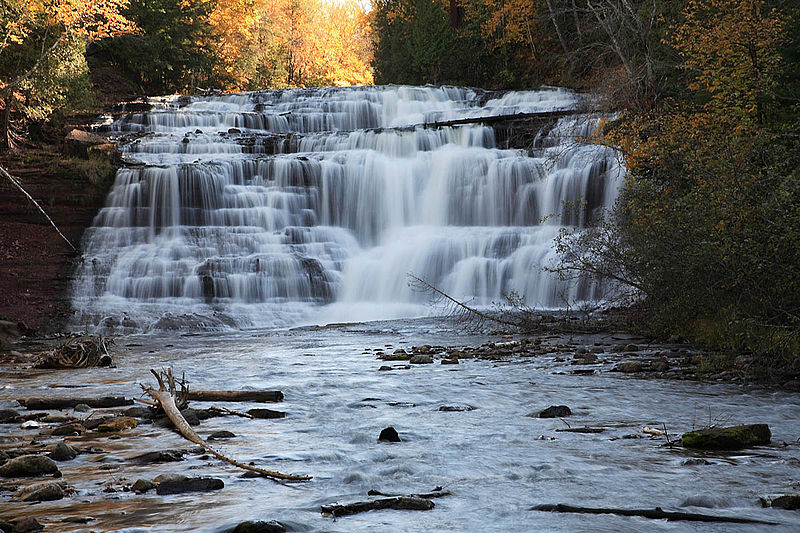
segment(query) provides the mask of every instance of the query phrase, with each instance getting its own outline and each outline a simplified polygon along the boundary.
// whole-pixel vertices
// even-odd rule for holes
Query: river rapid
[[[312,481],[286,485],[259,478],[243,479],[239,470],[194,452],[180,462],[142,467],[129,459],[146,451],[193,448],[183,439],[162,426],[142,424],[116,438],[90,436],[65,438],[74,446],[100,449],[58,465],[77,493],[63,500],[32,505],[13,502],[3,491],[0,517],[35,516],[52,531],[224,531],[244,520],[280,520],[291,531],[373,532],[378,531],[798,531],[800,523],[798,512],[761,508],[758,499],[797,491],[800,472],[797,395],[722,384],[638,379],[609,372],[614,355],[602,353],[594,375],[571,375],[565,352],[495,361],[464,359],[457,365],[430,364],[379,372],[380,365],[404,366],[375,359],[375,350],[391,351],[423,344],[465,346],[509,339],[452,333],[451,324],[422,318],[331,327],[162,336],[144,335],[120,338],[113,368],[70,371],[4,369],[0,407],[15,407],[14,398],[36,395],[138,395],[138,383],[150,381],[148,369],[170,366],[187,377],[194,389],[282,389],[285,402],[268,406],[287,412],[282,420],[250,420],[233,417],[207,419],[196,428],[203,438],[215,430],[231,430],[237,437],[213,444],[229,456],[279,471],[313,475]],[[768,423],[773,433],[773,445],[735,453],[702,453],[664,447],[665,439],[641,434],[642,426],[666,427],[673,434],[709,423]],[[531,511],[532,505],[560,502],[590,507],[655,508],[778,521],[776,526],[668,522],[608,515],[572,515]],[[453,495],[436,499],[433,511],[374,511],[335,520],[320,515],[320,504],[366,500],[369,489],[393,494],[426,493],[439,485]],[[165,472],[220,477],[226,484],[221,491],[168,496],[122,492],[124,485]],[[614,344],[632,341],[621,335],[544,338],[544,343],[569,343],[611,351]],[[4,424],[2,448],[20,447],[32,439],[51,444],[60,440]],[[531,417],[549,405],[569,405],[574,415],[563,420]],[[378,443],[379,432],[388,425],[398,429],[402,443]],[[556,432],[569,425],[608,428],[601,434]],[[710,464],[684,465],[689,458],[705,458]],[[86,525],[66,521],[83,516],[95,519]],[[442,411],[443,406],[473,410]],[[227,405],[242,410],[257,405]]]

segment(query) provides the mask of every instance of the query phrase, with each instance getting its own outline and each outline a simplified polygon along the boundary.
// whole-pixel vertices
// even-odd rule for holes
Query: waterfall
[[[128,113],[110,126],[118,134],[126,165],[118,171],[106,203],[83,238],[84,257],[74,284],[75,325],[121,332],[161,329],[283,326],[318,321],[334,322],[426,314],[427,296],[408,287],[409,272],[474,305],[490,305],[512,290],[534,308],[559,308],[566,302],[601,299],[600,287],[590,283],[568,284],[541,270],[554,259],[553,240],[561,228],[586,225],[597,211],[612,204],[622,183],[622,171],[612,149],[574,140],[590,134],[599,119],[577,114],[566,116],[542,131],[529,149],[505,149],[497,145],[493,128],[477,124],[425,129],[419,124],[474,117],[576,109],[581,100],[575,92],[559,89],[512,92],[488,100],[484,92],[465,88],[390,86],[281,90],[203,97],[167,97],[150,99],[151,111]]]

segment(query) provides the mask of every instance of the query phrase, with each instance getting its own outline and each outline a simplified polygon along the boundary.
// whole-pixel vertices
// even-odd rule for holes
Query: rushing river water
[[[552,88],[495,95],[467,88],[390,86],[269,91],[208,97],[153,98],[150,112],[127,114],[112,125],[129,165],[119,170],[107,201],[83,240],[84,259],[74,288],[75,326],[99,326],[100,331],[124,333],[182,328],[266,327],[427,315],[426,296],[407,286],[411,273],[474,305],[488,305],[513,291],[532,307],[553,308],[603,297],[597,283],[566,284],[541,270],[554,259],[553,239],[562,228],[582,227],[613,202],[622,183],[622,170],[612,149],[576,140],[590,136],[600,118],[578,113],[582,97],[571,91]],[[430,126],[447,120],[555,111],[575,114],[543,122],[543,129],[525,150],[499,147],[493,128],[478,123],[449,126]]]
[[[378,371],[383,364],[364,348],[391,350],[423,344],[480,344],[486,338],[451,334],[449,327],[429,320],[375,322],[334,328],[161,337],[145,336],[121,338],[113,369],[3,372],[2,407],[13,405],[12,398],[36,394],[137,395],[138,383],[150,381],[148,369],[172,365],[200,389],[277,388],[284,392],[286,401],[273,407],[288,412],[283,420],[251,420],[229,417],[205,420],[197,429],[203,437],[218,429],[231,430],[237,437],[214,444],[230,456],[281,471],[314,475],[310,482],[286,486],[262,479],[242,479],[236,468],[190,454],[184,461],[143,468],[128,459],[145,451],[191,447],[180,437],[157,425],[141,425],[116,440],[94,436],[66,438],[74,445],[99,447],[104,453],[83,454],[73,461],[60,463],[65,479],[79,490],[73,498],[34,505],[12,503],[4,492],[1,516],[36,516],[54,531],[190,531],[219,532],[243,520],[281,520],[293,531],[376,532],[477,531],[703,531],[799,531],[799,513],[759,507],[758,497],[797,492],[800,467],[798,442],[800,411],[796,394],[741,389],[731,385],[632,379],[619,374],[567,375],[570,367],[558,360],[569,354],[516,358],[510,361],[462,360],[459,365],[414,365],[408,370]],[[673,434],[706,424],[709,419],[722,424],[768,422],[773,434],[772,446],[734,453],[701,453],[663,447],[664,439],[641,435],[642,426],[666,426]],[[779,522],[777,526],[667,522],[607,515],[553,514],[529,510],[542,503],[565,503],[593,507],[654,508],[754,518]],[[436,500],[433,511],[376,511],[334,520],[320,516],[319,505],[364,500],[369,489],[398,494],[429,491],[439,485],[453,494]],[[221,477],[226,484],[222,491],[170,496],[102,491],[107,482],[116,487],[163,472]],[[565,420],[573,426],[606,426],[604,434],[559,433],[565,422],[525,416],[559,403],[570,406],[574,414]],[[399,431],[402,443],[378,443],[379,430],[391,425]],[[20,442],[28,442],[37,431],[8,430],[2,446],[10,447],[21,432]],[[574,347],[619,342],[608,337],[576,338]],[[88,525],[65,523],[65,517],[94,517]],[[707,458],[708,465],[683,465],[686,458]],[[441,406],[474,407],[471,411],[440,412]],[[633,433],[645,438],[624,439]]]

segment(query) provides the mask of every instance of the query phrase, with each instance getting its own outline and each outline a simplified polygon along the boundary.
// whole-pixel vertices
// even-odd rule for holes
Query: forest
[[[585,232],[563,233],[557,242],[562,261],[556,269],[561,276],[594,276],[619,281],[618,302],[629,307],[630,324],[662,336],[681,335],[717,349],[756,354],[762,372],[777,372],[800,365],[800,99],[800,8],[791,0],[374,0],[369,4],[355,0],[4,0],[0,6],[0,145],[7,151],[35,141],[43,124],[79,112],[95,112],[117,99],[178,92],[254,90],[268,88],[382,84],[453,84],[500,90],[552,85],[598,94],[597,109],[609,118],[589,141],[616,148],[627,166],[626,186],[616,206]]]

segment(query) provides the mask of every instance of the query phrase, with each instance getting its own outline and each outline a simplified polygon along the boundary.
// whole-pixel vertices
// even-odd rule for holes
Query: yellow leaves
[[[359,0],[218,0],[210,20],[219,35],[216,45],[217,52],[223,61],[225,71],[235,75],[232,89],[318,85],[322,84],[343,85],[372,83],[371,62],[371,38],[368,16]]]
[[[685,10],[683,23],[672,26],[670,43],[679,53],[683,59],[683,68],[694,74],[688,86],[691,90],[707,92],[711,97],[707,108],[737,112],[743,115],[742,127],[747,127],[754,121],[761,122],[763,118],[763,108],[774,98],[781,61],[779,47],[785,38],[786,19],[774,9],[767,9],[762,0],[690,0]]]

